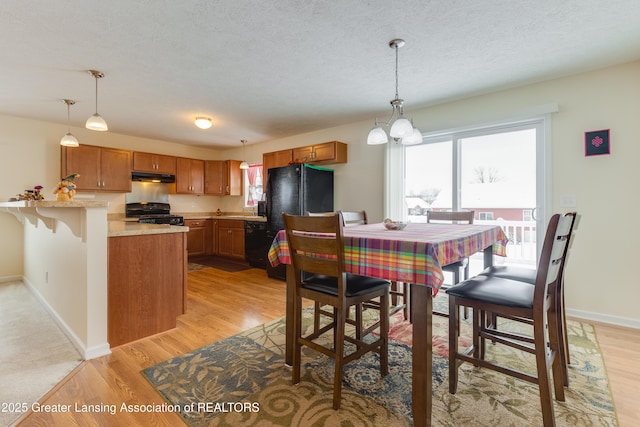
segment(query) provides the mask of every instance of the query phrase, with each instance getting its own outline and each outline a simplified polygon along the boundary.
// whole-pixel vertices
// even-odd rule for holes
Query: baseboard
[[[566,311],[566,315],[580,320],[592,321],[609,324],[637,329],[640,329],[640,319],[617,316],[581,310],[567,309]]]
[[[110,354],[111,352],[108,342],[100,345],[87,348],[84,344],[74,332],[42,296],[38,291],[25,277],[21,277],[22,282],[23,282],[46,311],[51,315],[53,319],[62,331],[76,348],[86,361],[87,360]]]
[[[22,281],[22,276],[17,275],[15,276],[6,276],[0,277],[0,283],[3,283],[17,281]]]

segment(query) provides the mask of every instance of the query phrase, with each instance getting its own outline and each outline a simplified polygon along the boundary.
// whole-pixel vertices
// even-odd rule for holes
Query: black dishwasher
[[[267,255],[271,242],[267,236],[267,224],[263,221],[245,221],[245,257],[247,262],[253,267],[266,269],[268,260]]]

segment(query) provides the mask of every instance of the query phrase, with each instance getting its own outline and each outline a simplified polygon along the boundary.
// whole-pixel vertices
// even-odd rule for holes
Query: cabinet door
[[[198,255],[205,255],[207,246],[206,227],[206,220],[185,220],[185,226],[189,227],[189,231],[187,234],[187,250],[189,256]]]
[[[225,191],[225,181],[224,177],[225,173],[225,161],[205,161],[205,185],[204,190],[205,194],[216,195],[224,195]]]
[[[176,186],[175,184],[176,193],[185,194],[203,194],[204,188],[204,161],[200,160],[184,158],[177,158],[176,161]]]
[[[240,220],[220,220],[218,223],[218,254],[224,256],[236,258],[244,260],[244,221]]]
[[[332,142],[328,142],[323,144],[315,145],[313,147],[312,161],[317,161],[332,160],[336,159],[336,143]]]
[[[308,146],[304,147],[298,147],[293,150],[293,158],[296,162],[305,163],[309,163],[313,161],[314,155],[313,146]]]
[[[266,186],[268,169],[271,168],[286,166],[290,164],[293,160],[293,149],[288,149],[275,152],[267,153],[263,153],[263,177],[265,188]]]
[[[245,248],[244,229],[233,228],[235,229],[231,229],[232,252],[232,256],[236,258],[243,259],[245,258]]]
[[[226,185],[225,194],[233,196],[241,196],[243,193],[243,172],[240,168],[241,161],[235,160],[229,160],[225,162],[226,176]]]
[[[160,173],[171,174],[176,174],[176,159],[174,156],[162,155],[159,154],[154,156],[154,159],[156,168],[156,172]]]
[[[101,148],[101,189],[105,191],[112,191],[131,192],[131,184],[132,156],[130,151],[105,148]]]
[[[81,191],[84,190],[96,191],[101,189],[101,177],[100,173],[101,161],[101,147],[86,145],[83,144],[78,147],[62,147],[61,156],[61,179],[71,174],[75,173],[79,174],[75,181],[77,190]]]
[[[134,152],[133,155],[133,170],[137,171],[148,172],[156,172],[155,165],[156,167],[155,158],[154,160],[155,155],[150,153]]]

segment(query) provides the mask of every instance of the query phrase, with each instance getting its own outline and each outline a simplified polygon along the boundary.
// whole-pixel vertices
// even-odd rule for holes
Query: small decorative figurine
[[[66,177],[61,179],[61,180],[54,189],[53,193],[57,195],[57,201],[72,201],[76,192],[76,185],[74,180],[81,175],[74,173]]]

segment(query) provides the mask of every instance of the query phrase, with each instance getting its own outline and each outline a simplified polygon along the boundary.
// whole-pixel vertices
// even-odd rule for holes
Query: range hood
[[[146,172],[142,172],[132,171],[132,181],[146,182],[169,183],[175,183],[175,175],[169,174],[152,173]]]

